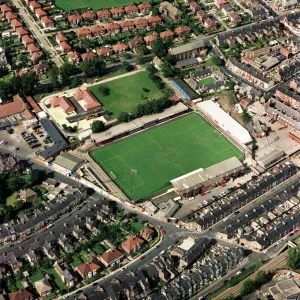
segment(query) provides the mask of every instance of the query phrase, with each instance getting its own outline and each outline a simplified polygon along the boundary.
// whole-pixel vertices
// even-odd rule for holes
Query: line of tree
[[[118,117],[118,121],[121,122],[128,122],[134,119],[139,118],[146,115],[150,115],[162,112],[165,109],[171,106],[173,102],[169,101],[166,97],[164,97],[157,100],[151,100],[141,104],[137,105],[133,111],[131,113],[125,112],[120,113]]]
[[[35,91],[35,88],[38,82],[38,78],[35,73],[31,72],[20,76],[17,75],[7,80],[0,80],[0,98],[5,99],[9,98],[10,97],[19,93],[23,95],[33,95]]]

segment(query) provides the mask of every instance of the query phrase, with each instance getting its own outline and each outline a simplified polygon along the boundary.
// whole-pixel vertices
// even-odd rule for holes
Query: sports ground
[[[132,4],[136,1],[132,0],[55,0],[56,6],[61,9],[68,11],[83,8],[91,8],[95,10],[103,8],[110,8],[118,6],[123,6]],[[150,0],[145,0],[142,2],[150,2]]]
[[[106,111],[111,113],[113,117],[117,118],[121,112],[130,112],[139,104],[144,103],[149,100],[159,99],[164,95],[162,91],[158,89],[154,82],[148,77],[149,73],[146,71],[142,71],[130,76],[125,77],[121,78],[97,85],[93,86],[89,88],[101,103]],[[109,88],[109,95],[103,96],[100,94],[99,89],[100,86]]]
[[[240,159],[244,156],[238,149],[197,113],[193,113],[148,130],[95,150],[91,154],[95,161],[101,165],[107,173],[111,175],[120,188],[125,192],[127,196],[136,200],[148,198],[171,187],[170,180],[200,168],[206,168],[234,156]],[[131,195],[131,183],[132,177],[130,173],[131,169],[137,170],[137,174],[133,179],[133,192]]]

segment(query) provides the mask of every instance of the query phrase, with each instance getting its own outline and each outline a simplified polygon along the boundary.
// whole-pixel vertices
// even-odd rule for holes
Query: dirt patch
[[[219,103],[222,109],[227,112],[230,112],[230,115],[238,122],[243,126],[245,127],[245,125],[242,118],[242,115],[234,112],[234,108],[235,102],[234,97],[232,91],[225,91],[220,93],[215,96],[217,99],[216,102]],[[210,100],[213,96],[208,96],[203,98],[204,102],[206,100]]]

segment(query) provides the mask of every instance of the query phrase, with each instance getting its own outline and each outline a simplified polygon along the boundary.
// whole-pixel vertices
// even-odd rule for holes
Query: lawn
[[[76,255],[73,255],[72,258],[72,262],[71,264],[73,268],[75,268],[79,266],[79,265],[83,263],[81,259],[81,258]]]
[[[94,10],[102,8],[110,8],[118,6],[122,6],[129,5],[135,3],[135,1],[133,0],[55,0],[56,5],[57,7],[66,11],[73,10],[81,8],[89,8],[87,7],[94,9]],[[146,0],[142,2],[150,2],[150,0]]]
[[[117,117],[122,112],[131,112],[138,104],[146,102],[148,100],[161,98],[163,95],[162,91],[158,89],[152,80],[148,76],[148,72],[140,72],[136,74],[94,86],[89,88],[102,104],[107,112],[111,112],[113,115],[113,117]],[[101,86],[106,87],[110,90],[109,95],[104,96],[100,95],[99,88]]]
[[[18,197],[18,192],[14,192],[13,194],[6,199],[6,204],[9,205],[14,206],[16,201],[17,195]]]
[[[206,77],[206,78],[199,80],[199,84],[202,85],[206,85],[215,83],[215,79],[212,77]]]
[[[144,223],[142,222],[135,222],[130,224],[131,228],[135,233],[139,233],[140,231],[144,229]]]
[[[170,179],[171,180],[199,168],[206,168],[234,156],[240,159],[244,156],[238,149],[197,113],[193,113],[188,115],[111,144],[90,152],[92,156],[116,182],[128,196],[137,200],[147,198],[165,190],[171,187]],[[137,170],[137,174],[133,177],[133,196],[131,192],[131,184],[132,180],[130,172],[131,168]]]
[[[57,287],[60,291],[64,290],[68,290],[67,286],[65,285],[58,274],[54,269],[53,267],[51,268],[50,268],[46,270],[47,274],[52,275],[54,279],[54,281]]]
[[[106,251],[104,247],[101,243],[98,242],[98,243],[93,246],[92,250],[99,255],[99,254],[101,255]]]
[[[30,275],[30,280],[31,282],[35,282],[44,278],[43,274],[39,273],[35,274],[31,276]]]

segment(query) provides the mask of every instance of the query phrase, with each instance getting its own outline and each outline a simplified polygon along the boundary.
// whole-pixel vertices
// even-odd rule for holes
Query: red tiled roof
[[[76,36],[87,35],[91,35],[91,33],[90,29],[86,28],[80,28],[82,29],[78,30],[76,34],[78,35]]]
[[[4,118],[5,117],[10,116],[15,114],[24,112],[26,108],[26,105],[20,96],[16,97],[14,95],[14,100],[15,101],[4,104],[1,105],[0,115],[0,119]]]
[[[166,30],[168,31],[161,32],[160,35],[161,38],[166,38],[174,36],[174,33],[170,30]]]
[[[126,50],[128,47],[126,44],[122,43],[116,45],[115,46],[114,44],[113,49],[116,53],[117,52],[124,50]]]
[[[157,35],[148,35],[150,36],[146,36],[145,35],[144,40],[146,43],[149,42],[155,41],[157,37],[155,36]]]
[[[134,236],[130,238],[129,239],[122,243],[122,248],[126,251],[132,252],[130,251],[132,251],[139,246],[143,245],[144,243],[144,241],[138,237],[136,236]]]
[[[98,17],[99,16],[102,16],[109,15],[110,17],[111,13],[109,10],[101,10],[97,12]]]
[[[104,32],[103,31],[105,32],[106,30],[104,26],[98,26],[100,25],[96,26],[91,29],[92,33]]]
[[[27,96],[25,97],[28,102],[36,114],[37,113],[42,111],[42,110],[31,96]]]
[[[103,47],[105,48],[101,48],[97,50],[97,53],[99,56],[104,55],[104,56],[107,55],[107,54],[112,52],[112,49],[111,49],[107,47]]]
[[[2,5],[1,6],[1,12],[4,13],[11,11],[12,11],[11,7],[7,6],[9,5],[4,4]]]
[[[121,23],[120,22],[120,26],[123,28],[124,27],[134,26],[134,23],[132,21],[126,20],[128,21],[125,21]]]
[[[28,35],[28,31],[26,30],[22,27],[18,27],[17,29],[16,27],[16,31],[20,36],[23,35]]]
[[[86,110],[93,109],[97,107],[101,107],[101,104],[93,94],[91,91],[87,90],[85,90],[77,89],[77,90],[73,95],[73,96],[77,101],[84,100],[85,103],[83,108]]]
[[[11,25],[15,28],[21,27],[22,25],[22,24],[19,20],[15,19],[14,18],[11,22]]]
[[[42,56],[43,52],[41,51],[37,51],[39,52],[34,52],[31,56],[31,60],[34,61],[41,56]]]
[[[135,25],[142,25],[147,26],[148,25],[148,21],[146,19],[142,18],[135,20]]]
[[[31,1],[29,5],[30,5],[30,7],[34,8],[32,9],[39,8],[42,6],[37,2],[35,1]]]
[[[84,263],[80,265],[77,267],[76,268],[77,272],[84,278],[88,275],[89,272],[92,272],[99,269],[100,267],[100,266],[92,262],[90,263]]]
[[[134,5],[128,5],[130,6],[126,6],[124,10],[127,12],[132,11],[138,11],[138,7]]]
[[[40,9],[36,9],[35,12],[39,17],[46,16],[47,14],[44,10]]]
[[[75,111],[75,108],[71,102],[68,98],[64,96],[60,97],[55,96],[50,100],[50,104],[54,107],[56,107],[60,106],[64,111],[65,112],[70,112]]]
[[[68,41],[68,39],[64,34],[60,33],[56,35],[56,40],[58,40],[60,42],[64,41]]]
[[[10,12],[7,12],[5,16],[6,16],[7,20],[10,20],[17,19],[17,17],[14,13]]]
[[[81,55],[81,56],[83,60],[95,58],[97,56],[94,52],[90,51],[82,54]]]
[[[147,2],[145,3],[143,3],[139,5],[138,6],[139,9],[144,9],[149,8],[150,9],[153,7]]]
[[[72,14],[74,15],[70,15],[68,18],[68,20],[69,22],[81,20],[81,16],[77,14]]]
[[[32,53],[40,51],[38,50],[40,49],[33,44],[29,44],[27,47],[27,49],[32,55]]]
[[[124,12],[123,8],[119,7],[111,9],[111,13],[114,14],[120,13],[124,13]]]
[[[90,11],[83,13],[82,16],[84,19],[89,19],[96,18],[96,14],[94,12]]]
[[[64,50],[71,49],[72,47],[66,42],[64,41],[60,43],[60,47]]]
[[[41,18],[41,21],[45,24],[55,23],[54,22],[54,21],[47,16],[45,16]]]
[[[77,60],[79,58],[79,54],[75,52],[73,52],[69,54],[69,59],[73,60]]]
[[[109,265],[115,261],[123,257],[124,256],[121,252],[116,249],[110,249],[100,256],[99,255],[100,260],[102,260],[107,264],[105,265]]]
[[[10,300],[23,300],[32,298],[34,296],[31,293],[24,289],[20,290],[16,292],[8,294]]]
[[[151,16],[148,20],[149,23],[161,21],[163,20],[158,16]]]
[[[174,29],[175,33],[181,33],[189,31],[191,31],[191,29],[187,26],[181,26],[183,27],[178,27]]]
[[[290,51],[287,49],[283,47],[281,47],[280,50],[281,54],[287,57],[290,55]]]
[[[23,35],[25,36],[22,36],[22,41],[26,43],[27,44],[33,43],[34,41],[32,38],[27,35]]]
[[[109,23],[106,27],[107,30],[115,30],[120,28],[119,24],[115,23]]]

